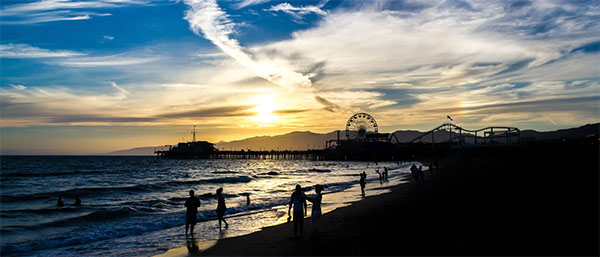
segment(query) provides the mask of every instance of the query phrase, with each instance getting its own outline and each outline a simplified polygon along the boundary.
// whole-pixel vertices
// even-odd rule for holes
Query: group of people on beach
[[[188,235],[188,227],[192,236],[193,234],[194,227],[197,223],[197,211],[201,204],[200,200],[194,195],[195,191],[190,189],[189,193],[190,197],[186,199],[184,205],[186,208],[186,215],[185,234]],[[225,200],[222,194],[223,188],[221,187],[216,190],[217,202],[217,206],[216,211],[218,219],[219,229],[221,229],[223,223],[225,223],[225,228],[227,228],[228,224],[224,217],[227,208],[226,207]],[[247,198],[247,202],[249,205],[249,195]]]
[[[288,223],[293,217],[294,231],[294,237],[301,236],[303,235],[303,225],[304,217],[307,213],[307,201],[312,202],[311,223],[311,230],[314,237],[319,237],[319,231],[318,226],[321,213],[322,191],[324,190],[324,186],[317,184],[315,187],[316,196],[312,197],[307,197],[302,190],[301,185],[296,185],[295,189],[291,196],[288,211]],[[195,194],[194,190],[190,190],[189,195],[184,204],[186,208],[186,215],[185,234],[188,235],[188,230],[193,237],[194,226],[197,224],[197,213],[198,209],[201,205],[200,200],[193,194]],[[216,190],[217,202],[217,206],[216,210],[219,229],[223,228],[221,223],[225,223],[225,228],[228,228],[228,224],[224,217],[224,215],[227,209],[224,198],[222,194],[224,188],[219,188]],[[249,194],[245,194],[247,198],[247,205],[250,204]],[[291,211],[293,208],[293,216]]]
[[[74,206],[80,207],[81,205],[81,201],[79,197],[80,196],[75,196],[75,201],[73,205]],[[57,207],[63,207],[65,206],[63,200],[62,201],[62,196],[59,196],[57,202]]]
[[[288,211],[288,223],[293,219],[294,233],[294,237],[303,236],[304,218],[307,214],[307,201],[312,203],[311,222],[311,231],[314,237],[319,237],[319,220],[322,214],[321,208],[322,198],[322,193],[324,189],[323,185],[318,184],[314,186],[316,195],[312,197],[306,196],[303,191],[301,185],[296,185],[295,189],[291,195]],[[201,204],[198,198],[194,196],[194,190],[189,190],[190,197],[186,200],[184,205],[187,209],[185,230],[186,236],[189,230],[192,235],[195,226],[197,222],[197,211]],[[216,210],[219,229],[223,228],[221,223],[225,223],[225,228],[227,228],[228,224],[224,217],[224,215],[227,209],[223,195],[223,188],[216,189],[217,202],[217,206]],[[417,167],[414,163],[410,169],[412,177],[416,180],[423,180],[424,176],[422,166]],[[388,181],[389,169],[383,166],[383,171],[375,170],[379,177],[380,182]],[[359,183],[362,195],[365,196],[365,191],[367,174],[363,171],[360,175]],[[248,192],[244,194],[247,198],[247,205],[251,204]],[[434,169],[431,164],[429,170]]]

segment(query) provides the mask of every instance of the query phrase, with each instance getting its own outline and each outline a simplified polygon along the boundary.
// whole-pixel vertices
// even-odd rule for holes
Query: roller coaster
[[[517,127],[492,126],[474,130],[466,129],[451,123],[445,123],[405,143],[407,144],[416,143],[423,143],[426,139],[431,141],[426,143],[436,144],[437,143],[448,142],[452,145],[461,146],[467,144],[518,144],[520,143],[520,131]],[[446,132],[448,136],[443,136]],[[397,138],[396,139],[397,143],[400,143]]]

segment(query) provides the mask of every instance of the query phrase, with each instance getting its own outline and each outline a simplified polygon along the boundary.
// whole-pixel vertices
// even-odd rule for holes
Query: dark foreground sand
[[[414,182],[392,187],[392,193],[371,197],[324,215],[321,220],[321,238],[310,239],[309,220],[305,220],[305,236],[301,239],[292,239],[293,228],[291,223],[270,227],[249,235],[221,240],[212,248],[196,254],[201,255],[591,255],[598,256],[598,143],[591,144],[573,143],[536,145],[514,149],[487,150],[477,149],[466,150],[441,159],[440,169],[432,174],[426,173],[425,183]]]

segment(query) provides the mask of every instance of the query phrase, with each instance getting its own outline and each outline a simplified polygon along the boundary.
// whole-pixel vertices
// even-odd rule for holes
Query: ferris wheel
[[[374,118],[370,115],[366,113],[357,113],[350,117],[346,125],[346,135],[347,139],[361,139],[365,139],[367,134],[374,133],[378,133],[378,126]],[[357,131],[357,137],[351,138],[351,131]]]

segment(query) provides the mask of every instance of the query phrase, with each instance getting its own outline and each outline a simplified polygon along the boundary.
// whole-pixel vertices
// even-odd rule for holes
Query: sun
[[[249,119],[260,124],[261,125],[268,125],[274,122],[279,118],[273,112],[279,109],[276,100],[276,94],[266,94],[264,95],[259,95],[254,97],[250,100],[251,104],[257,105],[252,109],[257,115],[249,117],[251,118]]]

